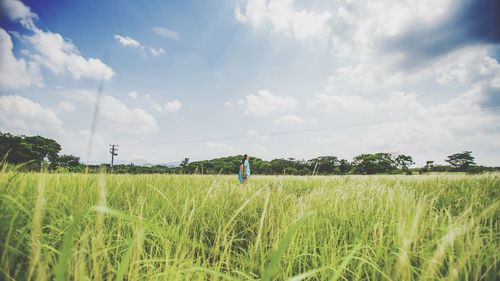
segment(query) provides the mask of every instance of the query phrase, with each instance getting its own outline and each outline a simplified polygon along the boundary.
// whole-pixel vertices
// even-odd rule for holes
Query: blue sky
[[[120,144],[119,163],[167,163],[185,158],[203,159],[245,152],[268,160],[277,157],[311,158],[321,155],[334,155],[349,159],[361,153],[383,152],[412,154],[419,165],[430,159],[440,162],[449,154],[471,149],[480,164],[499,165],[500,139],[499,113],[500,97],[499,31],[495,27],[499,22],[499,4],[492,0],[433,1],[429,0],[379,1],[341,0],[337,1],[263,0],[171,1],[41,1],[0,0],[0,131],[24,134],[39,134],[56,139],[63,147],[63,152],[78,155],[83,161],[98,162],[109,160],[108,143]],[[98,100],[100,106],[90,154],[88,148],[93,111]],[[97,90],[101,82],[104,87],[100,99]]]

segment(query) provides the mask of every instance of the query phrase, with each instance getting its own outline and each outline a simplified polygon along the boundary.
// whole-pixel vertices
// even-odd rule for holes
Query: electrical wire
[[[143,145],[161,145],[182,144],[199,143],[213,141],[231,140],[242,139],[246,139],[277,136],[304,133],[338,130],[360,127],[367,127],[379,125],[383,125],[417,121],[438,119],[443,118],[484,112],[497,110],[500,109],[500,103],[499,105],[485,106],[480,110],[459,112],[451,114],[447,114],[438,116],[418,117],[401,120],[389,120],[374,122],[353,124],[330,127],[326,127],[303,129],[270,132],[266,133],[260,133],[254,136],[244,135],[239,135],[223,137],[218,137],[194,139],[173,141],[148,143]]]

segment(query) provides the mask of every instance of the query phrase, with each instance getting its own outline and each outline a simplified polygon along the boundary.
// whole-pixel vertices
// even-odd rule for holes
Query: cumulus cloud
[[[294,109],[296,107],[297,101],[292,97],[275,95],[267,90],[261,90],[255,95],[247,95],[243,100],[238,101],[238,105],[244,108],[244,112],[249,115],[258,116],[265,116],[277,112],[282,112]]]
[[[433,59],[463,47],[480,43],[485,44],[496,44],[500,43],[500,6],[500,2],[496,0],[464,0],[454,2],[449,9],[450,13],[445,17],[440,20],[424,24],[415,24],[385,42],[384,46],[387,52],[396,52],[401,53],[404,65],[419,65]]]
[[[164,37],[171,39],[179,40],[180,39],[180,35],[176,32],[164,27],[157,26],[152,28],[152,30],[157,34]]]
[[[143,45],[138,41],[128,36],[124,36],[116,34],[115,33],[114,37],[117,42],[126,47],[130,47],[138,49],[142,51],[143,52],[148,51],[154,56],[158,56],[163,54],[166,52],[161,48],[155,48]]]
[[[54,112],[49,109],[44,107],[38,103],[26,98],[16,95],[10,95],[6,96],[0,96],[0,118],[0,131],[5,131],[20,134],[40,134],[44,135],[49,134],[61,134],[63,131],[63,123]]]
[[[136,91],[130,91],[128,94],[129,97],[133,99],[136,99],[138,97],[139,93]]]
[[[105,119],[109,121],[113,129],[117,130],[119,132],[126,132],[142,134],[143,133],[153,133],[158,131],[158,126],[153,116],[152,116],[146,111],[140,108],[130,108],[114,97],[108,96],[103,96],[101,103],[101,108],[103,108],[101,114]]]
[[[370,108],[361,115],[357,114],[354,106],[349,106],[349,111],[345,108],[333,108],[327,114],[329,120],[348,116],[355,121],[343,122],[336,127],[333,134],[324,133],[316,139],[317,143],[325,146],[342,147],[343,151],[350,151],[354,156],[362,151],[369,152],[383,151],[387,152],[408,153],[416,156],[421,163],[425,160],[439,160],[432,158],[438,155],[443,155],[467,149],[478,151],[485,148],[492,149],[500,148],[491,141],[495,138],[499,137],[500,127],[493,124],[499,124],[500,116],[493,112],[480,110],[481,94],[480,89],[474,88],[445,102],[432,105],[426,105],[419,101],[417,94],[400,92],[394,93],[387,99],[375,101],[365,100],[359,97]],[[353,101],[354,105],[360,101]]]
[[[274,123],[280,125],[299,125],[304,123],[305,121],[301,117],[294,115],[287,115],[278,118],[274,120]]]
[[[149,49],[152,55],[157,56],[164,54],[165,54],[165,50],[161,48],[156,48],[150,47]]]
[[[128,97],[132,99],[139,99],[150,100],[151,98],[152,97],[148,94],[139,93],[139,92],[134,90],[127,93]]]
[[[443,60],[440,60],[438,65],[433,69],[436,76],[436,81],[443,85],[457,85],[470,86],[478,92],[479,101],[481,106],[488,106],[500,104],[500,66],[499,62],[488,54],[487,50],[480,48],[469,48],[455,53]]]
[[[123,36],[115,34],[114,37],[121,45],[131,47],[137,48],[141,48],[142,46],[138,41],[132,38],[127,36]]]
[[[182,106],[182,104],[181,102],[177,100],[172,100],[174,101],[166,102],[164,106],[159,105],[161,104],[156,103],[152,105],[152,108],[156,111],[160,113],[174,113],[180,110]]]
[[[334,95],[320,94],[316,94],[316,98],[307,102],[310,107],[314,109],[318,109],[324,112],[328,112],[345,110],[352,111],[369,111],[373,107],[372,103],[371,103],[361,96],[357,95]]]
[[[182,106],[182,104],[181,102],[177,100],[172,100],[174,101],[167,102],[164,107],[164,108],[167,112],[171,113],[179,111]]]
[[[74,79],[89,78],[100,80],[110,80],[115,72],[107,65],[100,60],[95,58],[86,58],[81,55],[78,49],[72,42],[65,39],[59,34],[48,31],[44,31],[36,29],[33,36],[26,36],[26,38],[33,48],[32,59],[38,63],[44,66],[57,75],[63,75],[67,73],[71,74]]]
[[[274,32],[287,35],[301,41],[312,38],[320,38],[329,33],[330,20],[332,16],[329,11],[314,12],[296,9],[294,4],[295,0],[247,0],[243,7],[236,3],[235,12],[235,17],[239,22],[251,24],[254,27],[261,27],[269,24]]]
[[[161,105],[157,104],[153,104],[152,107],[155,111],[162,113],[163,111],[163,109]]]
[[[108,95],[103,95],[100,100],[99,124],[102,124],[111,130],[120,133],[131,133],[135,134],[154,133],[159,130],[157,123],[153,116],[143,109],[139,108],[131,108],[116,98]],[[97,93],[85,90],[66,90],[59,93],[66,98],[86,103],[91,106],[94,106],[97,101]]]
[[[63,75],[67,73],[71,74],[74,79],[89,78],[100,80],[110,80],[115,72],[107,65],[100,60],[95,58],[86,58],[81,55],[78,49],[72,42],[65,39],[59,34],[48,31],[43,31],[35,28],[33,36],[26,36],[27,41],[32,44],[33,50],[32,59],[38,63],[44,66],[57,75]]]
[[[67,112],[72,112],[76,111],[76,107],[74,103],[65,101],[62,101],[58,103],[59,108],[64,111]]]
[[[1,0],[0,3],[3,13],[7,15],[11,20],[20,21],[23,26],[34,33],[30,36],[26,35],[22,37],[31,45],[31,50],[26,51],[30,56],[33,61],[48,68],[50,70],[58,75],[69,73],[76,79],[87,78],[109,80],[114,74],[113,70],[99,59],[93,58],[86,58],[82,56],[76,46],[70,41],[63,38],[60,34],[41,30],[34,24],[33,19],[37,18],[37,15],[31,11],[29,7],[17,0]],[[37,79],[36,73],[30,73],[30,76]],[[36,68],[35,64],[30,61],[31,68]]]
[[[14,21],[19,20],[24,25],[31,28],[34,27],[33,20],[39,18],[36,14],[32,12],[30,8],[22,3],[21,1],[17,0],[0,0],[0,13],[8,17],[9,19]]]
[[[8,33],[4,29],[0,28],[0,89],[17,89],[30,86],[30,85],[43,86],[43,80],[40,73],[39,66],[35,63],[27,61],[23,59],[17,59],[13,52],[13,43]]]

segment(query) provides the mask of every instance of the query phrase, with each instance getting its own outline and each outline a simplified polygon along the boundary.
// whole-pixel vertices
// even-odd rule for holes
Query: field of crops
[[[256,176],[246,185],[239,185],[235,176],[42,174],[34,173],[1,172],[0,177],[0,280],[215,280],[219,279],[306,280],[498,280],[500,276],[500,174],[468,175],[451,174],[416,176],[348,176],[314,177]]]

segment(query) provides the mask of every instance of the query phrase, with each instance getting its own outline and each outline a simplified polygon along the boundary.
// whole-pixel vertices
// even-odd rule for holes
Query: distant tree
[[[33,151],[32,153],[31,147],[27,144],[23,142],[23,138],[21,136],[17,136],[7,133],[0,133],[0,159],[4,159],[9,163],[17,164],[24,163],[34,160]]]
[[[357,156],[353,159],[353,172],[361,174],[389,173],[395,170],[396,168],[395,162],[392,158],[391,154],[387,153],[376,153],[374,154],[364,154]]]
[[[471,167],[471,166],[475,165],[474,158],[471,151],[463,151],[465,152],[449,155],[445,161],[447,162],[454,168],[457,170],[461,171],[465,171]]]
[[[54,140],[39,136],[30,136],[28,137],[24,137],[24,142],[30,146],[32,152],[35,159],[41,162],[42,161],[47,158],[51,163],[56,160],[61,149],[61,146]]]
[[[271,169],[271,173],[274,174],[281,174],[286,173],[287,167],[292,167],[289,160],[285,159],[274,159],[270,161]]]
[[[408,167],[414,164],[415,164],[411,156],[402,154],[401,154],[397,156],[394,161],[395,161],[396,165],[402,170],[406,172],[408,172]]]
[[[347,160],[345,159],[341,159],[339,163],[338,169],[339,167],[339,172],[342,174],[348,174],[352,167],[351,163]]]
[[[432,161],[428,160],[428,162],[427,160],[425,166],[420,169],[420,173],[426,173],[431,171],[432,169],[433,171],[434,165],[434,161]]]
[[[31,162],[31,165],[28,165],[29,169],[38,169],[45,160],[47,160],[51,163],[55,161],[61,148],[61,146],[54,140],[38,136],[17,136],[6,133],[0,133],[0,157],[4,157],[8,163],[18,164]]]
[[[80,166],[80,161],[79,163],[80,158],[76,156],[63,154],[57,157],[54,162],[50,163],[55,167],[70,168],[75,168]]]
[[[337,157],[335,156],[319,156],[321,157],[314,158],[307,161],[308,164],[311,169],[317,168],[317,170],[321,173],[331,174],[336,172],[338,170],[336,170],[339,165],[339,161]]]

